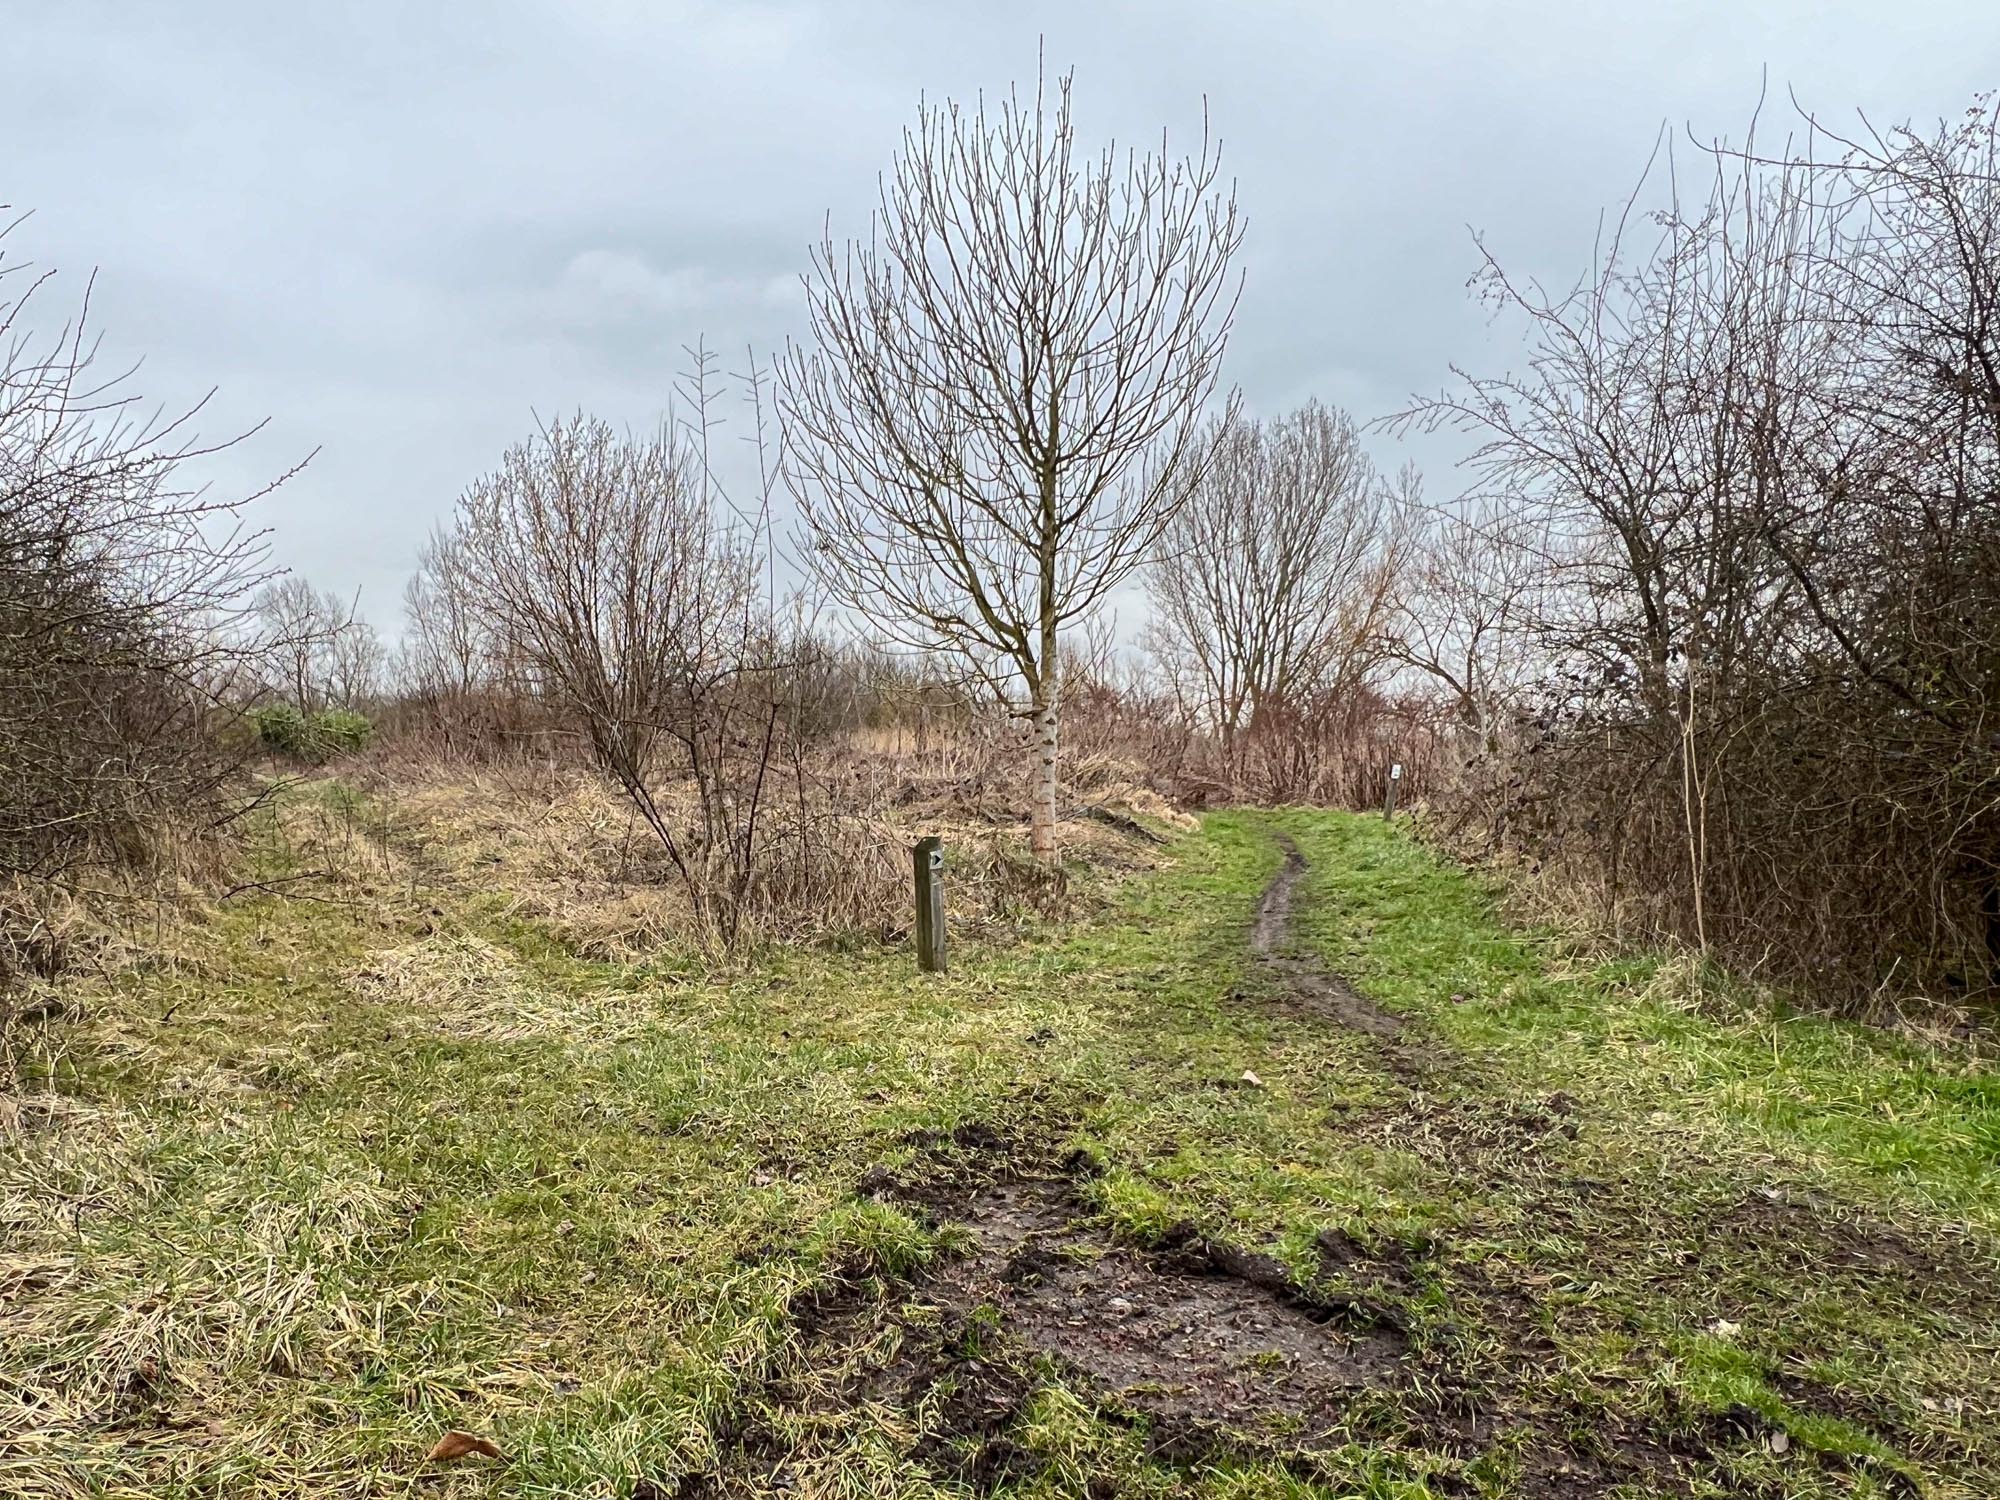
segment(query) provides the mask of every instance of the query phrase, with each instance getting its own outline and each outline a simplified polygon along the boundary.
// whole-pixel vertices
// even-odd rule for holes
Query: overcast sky
[[[1935,121],[2000,82],[2000,7],[1991,0],[1906,0],[1902,3],[1243,4],[644,3],[106,4],[0,0],[0,201],[34,213],[7,241],[8,256],[59,268],[71,300],[96,267],[95,312],[113,358],[144,358],[139,388],[171,405],[220,387],[204,430],[270,424],[215,469],[220,485],[242,487],[318,448],[310,468],[262,507],[280,561],[347,593],[393,635],[414,550],[460,489],[543,414],[583,405],[622,424],[649,425],[666,408],[683,344],[704,332],[735,367],[746,344],[770,351],[800,324],[796,278],[823,223],[858,233],[920,93],[964,97],[1034,75],[1038,34],[1054,67],[1075,66],[1078,120],[1087,138],[1195,141],[1205,98],[1248,219],[1245,292],[1225,370],[1254,411],[1271,412],[1316,394],[1370,419],[1443,382],[1450,361],[1495,371],[1518,359],[1517,335],[1467,299],[1476,229],[1509,266],[1568,280],[1587,263],[1599,211],[1629,190],[1663,124],[1707,137],[1741,131],[1765,76],[1826,114]],[[1433,495],[1458,483],[1428,449]],[[1404,454],[1377,438],[1377,460],[1392,468]]]

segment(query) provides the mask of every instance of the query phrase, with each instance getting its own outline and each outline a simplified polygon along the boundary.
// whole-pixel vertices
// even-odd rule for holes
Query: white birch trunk
[[[1033,797],[1031,842],[1032,852],[1037,859],[1053,864],[1057,857],[1055,827],[1057,819],[1057,754],[1058,738],[1057,709],[1052,701],[1038,707],[1034,716],[1037,765],[1037,774]]]

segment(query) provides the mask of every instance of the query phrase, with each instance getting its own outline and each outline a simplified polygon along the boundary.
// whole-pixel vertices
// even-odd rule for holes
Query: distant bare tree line
[[[390,656],[374,627],[359,615],[356,603],[317,588],[297,574],[275,579],[260,589],[251,602],[266,670],[266,689],[309,715],[330,707],[366,709],[389,685]]]

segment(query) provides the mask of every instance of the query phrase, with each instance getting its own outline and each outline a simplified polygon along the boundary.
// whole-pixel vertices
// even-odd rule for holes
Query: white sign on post
[[[1403,770],[1401,763],[1392,763],[1390,775],[1392,780],[1400,780]]]

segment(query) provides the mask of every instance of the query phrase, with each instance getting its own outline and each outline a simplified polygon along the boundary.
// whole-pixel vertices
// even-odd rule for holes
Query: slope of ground
[[[2000,1206],[1991,1194],[2000,1084],[1977,1051],[1756,1013],[1671,983],[1654,964],[1582,965],[1502,929],[1474,884],[1374,821],[1330,814],[1213,815],[1100,919],[996,947],[960,944],[950,975],[919,977],[903,950],[774,953],[720,976],[679,961],[603,963],[564,947],[495,891],[368,835],[368,811],[328,793],[350,855],[313,901],[247,890],[158,965],[63,991],[0,1147],[0,1494],[156,1496],[1162,1496],[1983,1495],[2000,1491]],[[490,1438],[503,1457],[426,1458],[450,1428]]]

